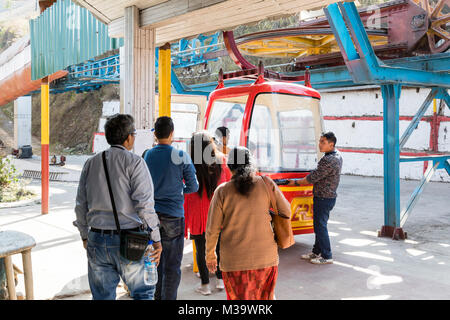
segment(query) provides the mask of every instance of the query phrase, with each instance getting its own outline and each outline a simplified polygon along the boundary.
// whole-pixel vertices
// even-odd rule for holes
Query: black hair
[[[323,133],[321,137],[322,137],[326,138],[329,142],[333,142],[335,147],[336,145],[337,140],[335,134],[332,132],[326,132],[328,133]]]
[[[129,135],[135,133],[134,119],[131,115],[125,114],[116,114],[108,118],[104,126],[106,140],[107,140],[108,144],[113,145],[122,145],[127,139]]]
[[[231,180],[238,191],[240,193],[243,195],[248,195],[254,186],[253,175],[255,168],[252,163],[251,158],[251,153],[247,148],[243,147],[235,147],[230,151],[227,164],[230,169],[233,173],[233,176]]]
[[[210,134],[204,130],[193,134],[190,144],[190,153],[196,172],[197,179],[199,184],[199,188],[197,192],[201,198],[204,189],[206,192],[208,199],[211,199],[216,188],[222,172],[221,164],[216,161],[216,147]],[[209,153],[205,154],[206,148]],[[205,159],[205,157],[210,157],[209,159]]]
[[[220,138],[223,137],[228,138],[230,134],[230,130],[226,127],[224,126],[220,126],[222,127],[218,127],[215,132],[216,136]]]
[[[166,116],[158,117],[155,123],[155,134],[156,138],[161,139],[165,139],[169,137],[170,135],[174,130],[174,126],[173,122],[171,118]]]

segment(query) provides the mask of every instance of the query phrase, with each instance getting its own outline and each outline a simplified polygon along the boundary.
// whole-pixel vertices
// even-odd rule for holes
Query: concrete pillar
[[[31,96],[22,96],[14,101],[14,149],[18,149],[25,145],[31,145],[32,142],[31,137],[31,123],[32,105]]]
[[[125,67],[125,53],[124,48],[123,46],[119,48],[119,54],[120,74],[120,114],[124,114],[128,112],[125,112],[125,89],[124,91],[125,83],[125,72],[126,74]]]
[[[124,78],[121,83],[123,87],[123,103],[120,110],[134,116],[136,124],[136,129],[147,129],[153,126],[154,119],[155,97],[155,29],[141,29],[139,26],[139,10],[135,5],[125,8],[124,18],[125,22],[124,45],[123,59],[124,63],[123,68]]]

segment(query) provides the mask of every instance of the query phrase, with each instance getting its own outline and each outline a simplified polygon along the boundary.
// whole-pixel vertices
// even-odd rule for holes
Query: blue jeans
[[[327,224],[329,217],[330,212],[333,208],[336,202],[336,198],[323,198],[313,197],[313,221],[315,236],[315,243],[312,252],[317,255],[321,254],[322,257],[326,259],[332,259],[331,247],[328,233]]]
[[[121,277],[130,291],[132,298],[136,300],[153,300],[155,290],[155,286],[149,286],[144,283],[144,265],[143,258],[139,261],[131,261],[125,258],[120,255],[120,235],[103,234],[90,231],[88,235],[87,255],[88,259],[88,278],[93,300],[116,300],[116,289]]]
[[[181,265],[184,247],[184,231],[185,225],[184,218],[180,218],[170,217],[166,215],[158,214],[160,222],[160,230],[162,250],[160,261],[158,268],[158,282],[156,286],[155,300],[176,300],[178,287],[181,279]]]

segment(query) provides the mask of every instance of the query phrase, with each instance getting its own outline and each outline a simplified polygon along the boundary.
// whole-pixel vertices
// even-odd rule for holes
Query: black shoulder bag
[[[118,217],[114,199],[111,185],[107,166],[106,161],[105,152],[102,153],[103,164],[107,182],[112,205],[116,226],[120,236],[120,254],[125,258],[129,260],[135,261],[139,261],[144,254],[148,245],[148,242],[151,238],[148,232],[142,231],[121,230]]]

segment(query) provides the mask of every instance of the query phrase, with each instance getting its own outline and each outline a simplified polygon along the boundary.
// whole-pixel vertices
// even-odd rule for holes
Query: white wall
[[[14,149],[18,149],[26,144],[31,146],[32,140],[31,138],[32,108],[31,96],[22,96],[14,101]]]
[[[321,100],[322,113],[324,117],[355,117],[350,119],[324,120],[324,131],[334,131],[338,139],[337,146],[342,149],[376,149],[382,152],[383,146],[383,121],[358,119],[358,117],[383,117],[383,100],[379,87],[361,90],[321,91],[322,101]],[[383,176],[383,154],[373,153],[343,152],[343,168],[342,173],[369,176]],[[431,89],[402,88],[399,107],[400,116],[406,116],[413,117],[426,98]],[[430,138],[431,126],[429,122],[421,121],[410,137],[402,150],[410,152],[422,152],[430,150]],[[423,175],[423,162],[400,163],[400,178],[405,179],[421,179]],[[450,152],[450,121],[440,123],[438,144],[439,152]],[[441,169],[436,171],[431,181],[437,181],[450,182],[450,177],[445,170]],[[401,120],[399,131],[400,138],[410,123],[410,120]],[[424,116],[431,116],[433,112],[433,105],[431,103]],[[450,116],[450,109],[445,107],[444,116]],[[440,99],[436,101],[438,107]]]
[[[326,90],[319,90],[322,96],[322,108],[324,115],[331,116],[383,116],[383,101],[380,89],[365,89],[363,90],[357,90],[334,92],[326,92]],[[399,110],[401,116],[414,116],[426,98],[431,89],[421,88],[403,88],[401,92]],[[431,104],[424,116],[428,116],[433,114],[433,109]],[[446,108],[444,112],[444,116],[450,116],[450,109]]]
[[[335,133],[338,139],[338,144],[340,147],[371,148],[383,149],[383,121],[355,120],[324,120],[324,126],[326,131],[331,131]],[[411,135],[404,147],[407,149],[413,149],[421,151],[429,150],[430,128],[430,124],[421,120],[418,126]],[[400,138],[411,121],[400,121]],[[338,132],[343,133],[338,135]]]

